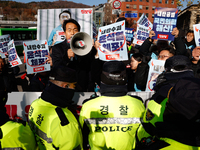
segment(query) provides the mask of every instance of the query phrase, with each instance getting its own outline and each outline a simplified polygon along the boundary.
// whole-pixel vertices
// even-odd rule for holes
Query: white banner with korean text
[[[126,42],[125,25],[125,21],[122,21],[114,23],[113,24],[102,27],[99,28],[98,37],[99,42],[101,45],[98,49],[99,59],[104,60],[102,61],[119,60],[128,60],[127,46]]]
[[[40,72],[50,71],[50,65],[51,64],[47,63],[47,57],[49,54],[49,50],[48,45],[46,40],[42,40],[38,41],[34,40],[36,41],[23,42],[24,49],[25,53],[26,60],[27,74],[35,73]]]
[[[8,44],[11,39],[10,35],[8,34],[6,35],[4,35],[0,36],[0,55],[2,58],[6,58],[7,53],[8,49]]]
[[[149,63],[150,65],[148,77],[147,81],[146,90],[144,90],[148,92],[150,91],[154,91],[154,89],[153,89],[156,83],[157,78],[159,75],[160,74],[164,71],[164,67],[165,61],[159,60],[151,59],[150,63]]]

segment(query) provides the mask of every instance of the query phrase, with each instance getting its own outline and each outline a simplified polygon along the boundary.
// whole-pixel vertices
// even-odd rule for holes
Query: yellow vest
[[[158,122],[163,122],[163,114],[165,110],[167,101],[168,101],[168,98],[165,98],[160,104],[156,102],[153,100],[150,101],[144,115],[143,120],[146,123],[150,122],[151,124],[155,126],[155,123]],[[184,144],[172,139],[168,138],[162,138],[161,136],[160,140],[162,140],[171,145],[168,146],[160,149],[161,150],[200,150],[200,147],[197,147]],[[144,129],[141,125],[138,131],[140,135],[140,131],[142,131]],[[141,136],[138,136],[139,138],[140,141],[143,137]],[[145,137],[147,137],[146,135]]]
[[[89,138],[89,143],[92,150],[106,149],[125,150],[132,150],[135,146],[135,134],[137,129],[140,124],[140,120],[144,113],[145,109],[143,103],[139,100],[130,96],[126,95],[127,96],[115,97],[110,97],[104,96],[98,97],[87,102],[83,105],[80,114],[79,120],[82,127],[85,122],[90,129]]]
[[[3,134],[3,138],[1,139],[0,140],[1,144],[1,148],[3,149],[10,148],[18,150],[20,150],[20,148],[24,150],[36,150],[36,143],[34,135],[31,130],[27,122],[25,127],[23,124],[11,121],[9,121],[2,125],[1,128]]]
[[[59,150],[70,150],[75,149],[79,150],[82,149],[82,135],[80,127],[76,119],[72,113],[71,112],[71,111],[66,108],[60,108],[63,114],[65,119],[68,120],[63,123],[56,111],[57,106],[53,105],[52,104],[45,101],[40,98],[40,99],[35,100],[31,105],[29,112],[29,122],[30,126],[34,133],[35,133],[37,142],[39,146],[40,150],[55,150],[55,148],[59,148]]]

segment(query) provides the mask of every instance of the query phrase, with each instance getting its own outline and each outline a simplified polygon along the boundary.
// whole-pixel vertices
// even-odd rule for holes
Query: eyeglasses
[[[164,55],[158,55],[158,58],[163,59],[166,57],[170,58],[168,57],[170,56]]]

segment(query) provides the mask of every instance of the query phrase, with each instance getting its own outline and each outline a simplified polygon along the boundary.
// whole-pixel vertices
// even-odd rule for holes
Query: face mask
[[[62,21],[66,20],[70,19],[70,15],[67,13],[62,13],[60,16],[60,21],[64,22]]]

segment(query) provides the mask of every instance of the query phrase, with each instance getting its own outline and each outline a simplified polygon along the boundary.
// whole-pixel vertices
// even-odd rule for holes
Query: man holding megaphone
[[[92,47],[92,40],[90,36],[86,33],[82,32],[80,32],[81,27],[77,21],[73,19],[68,19],[70,20],[65,20],[63,24],[63,29],[65,34],[66,40],[52,47],[52,56],[53,66],[57,66],[58,65],[63,64],[75,70],[76,70],[77,80],[77,91],[87,92],[89,81],[89,75],[91,63],[92,59],[96,53],[96,49]]]

